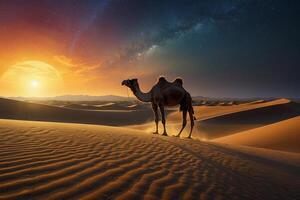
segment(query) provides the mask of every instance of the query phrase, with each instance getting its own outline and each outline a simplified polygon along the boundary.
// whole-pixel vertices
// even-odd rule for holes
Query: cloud
[[[55,57],[54,55],[54,60],[63,65],[70,67],[74,67],[76,65],[72,63],[72,59],[69,58],[63,55],[56,55]]]
[[[56,65],[59,65],[59,68],[62,75],[65,76],[71,77],[73,79],[82,77],[85,81],[85,79],[93,79],[94,76],[96,76],[95,71],[97,71],[100,65],[100,63],[91,63],[81,62],[75,61],[70,58],[63,55],[57,55],[53,57],[53,59],[56,63]]]

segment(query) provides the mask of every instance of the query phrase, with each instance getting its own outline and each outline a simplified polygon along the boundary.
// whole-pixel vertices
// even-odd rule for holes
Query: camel
[[[183,117],[182,127],[176,137],[180,137],[180,136],[186,125],[187,121],[187,113],[188,111],[191,123],[191,127],[190,132],[188,138],[191,138],[192,133],[194,125],[194,111],[192,105],[192,100],[191,96],[183,87],[183,82],[181,78],[177,78],[172,82],[167,81],[165,77],[160,77],[157,82],[152,88],[149,92],[145,93],[141,91],[139,86],[138,79],[129,79],[122,81],[122,85],[129,87],[133,93],[137,98],[139,100],[143,102],[151,102],[155,118],[156,130],[153,134],[158,134],[158,125],[159,119],[158,112],[158,108],[160,109],[162,122],[164,131],[162,135],[168,136],[166,129],[165,109],[163,108],[166,106],[173,106],[180,105],[180,111],[182,111],[182,119]]]

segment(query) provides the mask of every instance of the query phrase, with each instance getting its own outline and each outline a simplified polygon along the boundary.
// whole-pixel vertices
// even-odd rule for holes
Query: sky
[[[151,1],[133,0],[63,0],[59,1],[47,0],[0,0],[0,96],[50,96],[70,94],[106,95],[110,94],[126,96],[126,89],[121,86],[121,81],[130,78],[138,78],[142,90],[148,91],[155,83],[158,76],[163,75],[170,81],[177,77],[184,78],[184,87],[193,95],[215,97],[300,97],[300,54],[300,3],[295,0],[195,0],[155,0]]]

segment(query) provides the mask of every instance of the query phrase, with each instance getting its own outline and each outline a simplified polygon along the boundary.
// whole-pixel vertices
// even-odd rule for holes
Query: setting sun
[[[32,60],[28,61],[20,62],[8,68],[3,75],[1,79],[6,85],[10,87],[13,92],[17,92],[25,96],[43,96],[48,94],[55,93],[61,88],[62,84],[62,79],[58,71],[54,67],[47,63],[41,61]]]
[[[39,86],[39,82],[36,80],[32,80],[30,83],[33,89],[34,88],[38,88]]]

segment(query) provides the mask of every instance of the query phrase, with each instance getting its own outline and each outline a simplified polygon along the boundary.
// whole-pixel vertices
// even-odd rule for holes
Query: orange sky
[[[113,94],[118,95],[126,95],[126,89],[120,85],[123,78],[134,77],[130,75],[130,71],[122,70],[118,69],[114,70],[110,70],[106,68],[101,69],[102,65],[100,60],[92,62],[88,62],[81,60],[72,59],[63,55],[57,55],[49,53],[46,55],[39,54],[33,55],[35,52],[29,52],[25,54],[22,53],[22,56],[15,56],[15,58],[5,62],[1,62],[1,78],[0,82],[2,86],[0,90],[0,96],[52,96],[68,94],[78,94],[101,95]],[[23,89],[21,86],[24,84],[29,84],[29,82],[20,82],[20,77],[24,73],[14,73],[10,79],[14,81],[9,82],[5,81],[5,74],[10,73],[15,67],[27,62],[35,62],[35,61],[48,64],[56,69],[62,79],[59,85],[50,90],[48,88],[41,86],[38,92],[29,91],[36,88]],[[42,75],[41,79],[45,81],[49,78],[53,78],[51,74],[49,75]],[[34,76],[36,72],[30,72],[28,68],[24,70],[29,72],[29,76]],[[42,67],[42,65],[34,64],[34,67]],[[135,74],[140,77],[145,74]],[[47,81],[51,84],[55,84],[54,83]]]
[[[26,61],[40,61],[48,64],[54,67],[58,72],[62,78],[62,82],[56,89],[48,90],[41,86],[38,92],[33,92],[23,88],[19,81],[11,82],[5,82],[2,77],[0,80],[1,85],[0,92],[0,96],[52,96],[68,94],[79,94],[102,95],[112,94],[119,95],[126,95],[125,87],[121,87],[121,81],[126,78],[133,77],[134,73],[138,78],[150,73],[145,70],[138,72],[130,71],[130,67],[126,67],[125,64],[118,63],[113,67],[107,63],[110,59],[114,59],[118,56],[111,53],[96,54],[97,56],[86,55],[91,49],[87,50],[83,48],[86,44],[82,38],[83,43],[81,48],[71,55],[67,55],[67,35],[57,36],[55,32],[52,33],[43,29],[40,30],[28,24],[21,24],[11,26],[8,31],[1,35],[0,42],[4,48],[0,48],[0,75],[1,77],[15,65],[19,64]],[[15,75],[15,80],[19,79],[19,75]],[[141,83],[142,87],[148,88],[145,84]]]
[[[121,86],[122,80],[130,78],[139,78],[142,90],[149,90],[156,80],[159,75],[167,75],[169,79],[177,77],[177,74],[168,74],[168,69],[161,66],[162,64],[153,59],[150,63],[142,58],[153,53],[155,45],[144,46],[143,41],[134,38],[134,34],[140,34],[139,30],[131,33],[125,33],[126,29],[120,30],[118,26],[109,20],[114,20],[113,17],[109,17],[104,21],[96,21],[101,19],[101,6],[108,8],[102,2],[100,7],[92,11],[83,9],[65,1],[57,5],[56,3],[52,5],[52,9],[48,9],[48,3],[36,1],[28,4],[8,3],[0,4],[2,8],[1,13],[0,42],[1,46],[0,51],[0,96],[53,96],[69,94],[110,95],[119,95],[126,96],[127,92],[125,88]],[[31,88],[30,84],[36,76],[28,73],[34,73],[30,69],[25,72],[12,72],[12,68],[28,61],[38,61],[48,64],[56,69],[62,79],[59,85],[49,89],[52,82],[40,84],[39,87]],[[90,10],[95,6],[87,4]],[[8,78],[2,78],[6,74],[10,74]],[[49,77],[44,77],[44,82],[49,79]],[[26,74],[27,78],[23,76]]]

